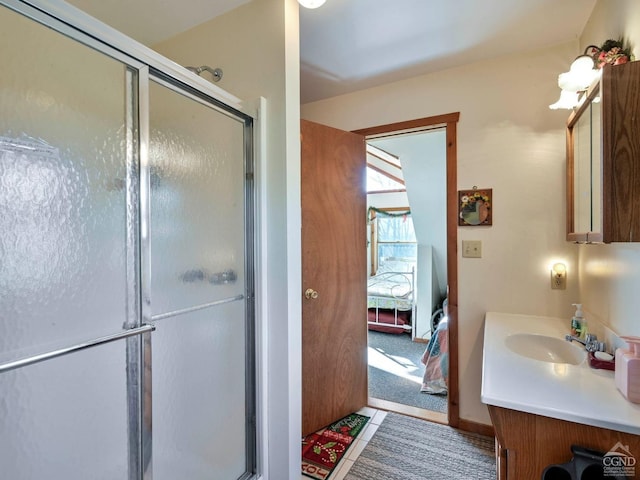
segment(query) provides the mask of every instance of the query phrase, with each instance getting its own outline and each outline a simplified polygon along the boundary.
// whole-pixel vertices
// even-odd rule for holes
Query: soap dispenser
[[[572,336],[579,337],[584,336],[584,330],[585,322],[582,310],[582,304],[573,303],[575,304],[571,304],[577,308],[571,320],[571,324],[570,331]]]
[[[628,336],[621,336],[620,338],[628,343],[630,349],[618,348],[615,353],[615,382],[616,386],[625,397],[631,402],[636,403],[640,403],[640,337]]]

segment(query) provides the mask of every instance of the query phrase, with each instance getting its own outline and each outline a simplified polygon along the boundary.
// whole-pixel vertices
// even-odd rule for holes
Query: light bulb
[[[299,4],[306,8],[313,9],[317,8],[323,5],[324,4],[326,0],[298,0]]]
[[[581,73],[590,73],[594,68],[594,63],[592,58],[586,55],[581,55],[573,61],[570,67],[570,72]]]
[[[549,106],[550,109],[572,109],[578,105],[579,103],[578,93],[572,91],[562,90],[560,96],[559,100],[555,103]]]
[[[566,265],[562,263],[557,263],[553,265],[552,269],[556,275],[561,275],[566,272]]]
[[[563,73],[558,76],[558,86],[563,90],[576,92],[585,90],[598,78],[600,71],[594,68],[594,63],[592,58],[587,55],[582,55],[575,59],[568,72]]]
[[[551,271],[551,289],[557,289],[564,290],[566,289],[567,273],[567,269],[564,263],[559,262],[552,265]]]

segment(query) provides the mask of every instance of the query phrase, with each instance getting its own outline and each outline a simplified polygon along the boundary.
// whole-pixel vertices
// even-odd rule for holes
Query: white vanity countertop
[[[481,399],[483,403],[558,419],[640,435],[640,404],[629,403],[615,386],[614,371],[591,369],[587,359],[580,365],[550,363],[524,357],[510,350],[505,344],[505,339],[510,335],[518,333],[538,334],[563,339],[569,328],[569,320],[547,317],[489,312],[485,316]]]

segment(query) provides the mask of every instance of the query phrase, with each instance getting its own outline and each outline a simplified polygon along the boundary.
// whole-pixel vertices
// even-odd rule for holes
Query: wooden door
[[[364,137],[303,120],[301,126],[302,280],[302,434],[309,434],[365,406],[367,401],[366,246],[366,159]]]

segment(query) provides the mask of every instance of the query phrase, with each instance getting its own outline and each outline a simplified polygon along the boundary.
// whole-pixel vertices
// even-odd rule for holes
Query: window
[[[379,172],[369,166],[367,168],[367,193],[390,191],[405,191],[406,189],[404,185],[397,180],[390,177],[386,174]]]
[[[378,209],[371,207],[369,211],[369,218],[372,229],[371,234],[371,273],[373,274],[386,262],[393,260],[401,259],[410,264],[415,264],[417,257],[417,241],[409,208]]]

